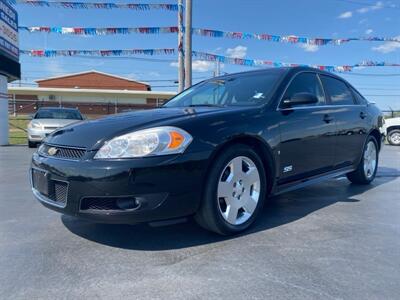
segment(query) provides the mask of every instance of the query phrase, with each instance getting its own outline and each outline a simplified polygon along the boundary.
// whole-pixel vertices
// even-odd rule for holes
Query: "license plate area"
[[[40,193],[46,196],[49,196],[49,180],[47,175],[46,172],[40,170],[34,169],[32,169],[32,184],[35,189]]]

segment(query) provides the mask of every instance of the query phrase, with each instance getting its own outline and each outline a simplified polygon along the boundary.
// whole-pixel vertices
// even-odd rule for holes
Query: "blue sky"
[[[268,0],[193,0],[193,27],[233,31],[287,35],[291,34],[309,37],[325,37],[344,38],[370,35],[392,37],[400,36],[400,1],[344,0]],[[297,63],[332,65],[354,64],[363,60],[373,60],[400,63],[400,43],[352,42],[339,46],[303,47],[296,45],[253,40],[235,40],[194,36],[193,41],[193,50],[257,59],[261,59]],[[22,81],[31,83],[40,78],[95,69],[101,71],[144,81],[157,80],[151,83],[155,90],[176,90],[171,81],[162,81],[177,79],[177,69],[172,62],[175,56],[158,56],[153,58],[167,61],[147,61],[128,59],[86,58],[33,58],[22,55]],[[119,9],[111,10],[74,10],[51,8],[40,8],[21,5],[17,5],[20,26],[106,27],[177,26],[177,17],[175,12],[163,11],[136,11]],[[177,36],[173,34],[149,35],[119,35],[83,37],[52,34],[20,32],[20,48],[28,50],[33,49],[113,49],[139,48],[177,48]],[[342,74],[369,99],[378,103],[381,108],[400,109],[400,67],[380,67],[354,70],[353,74]],[[194,82],[212,76],[215,67],[212,62],[194,61]],[[249,67],[224,65],[222,71],[230,73],[253,69]],[[176,3],[176,0],[152,1],[141,0],[135,3]]]

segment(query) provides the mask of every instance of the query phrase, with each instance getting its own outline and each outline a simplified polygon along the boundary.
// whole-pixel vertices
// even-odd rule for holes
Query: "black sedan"
[[[382,117],[380,111],[348,83],[336,75],[310,68],[299,67],[270,69],[228,75],[207,80],[182,92],[158,109],[122,114],[68,126],[51,134],[33,155],[31,167],[32,190],[37,199],[48,208],[97,222],[117,223],[157,222],[162,223],[188,216],[194,216],[198,223],[205,228],[221,234],[232,234],[242,231],[252,224],[270,195],[277,194],[344,174],[352,183],[367,184],[373,181],[377,170],[381,138]]]

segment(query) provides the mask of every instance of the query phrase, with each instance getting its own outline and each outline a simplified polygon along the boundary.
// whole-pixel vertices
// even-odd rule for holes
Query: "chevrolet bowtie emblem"
[[[58,150],[58,149],[54,147],[50,147],[47,152],[50,156],[53,156],[57,154]]]

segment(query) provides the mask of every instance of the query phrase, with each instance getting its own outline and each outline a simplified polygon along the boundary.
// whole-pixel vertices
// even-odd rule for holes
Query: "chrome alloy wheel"
[[[230,161],[223,170],[218,182],[217,195],[219,211],[223,217],[229,224],[236,225],[241,225],[251,218],[257,206],[260,196],[260,184],[261,184],[259,172],[254,162],[250,158],[243,156],[238,156]]]
[[[390,140],[393,144],[398,145],[400,145],[400,132],[395,132],[390,135]]]
[[[367,179],[369,179],[374,176],[375,170],[377,166],[377,150],[374,142],[373,141],[369,141],[364,152],[364,173]]]

